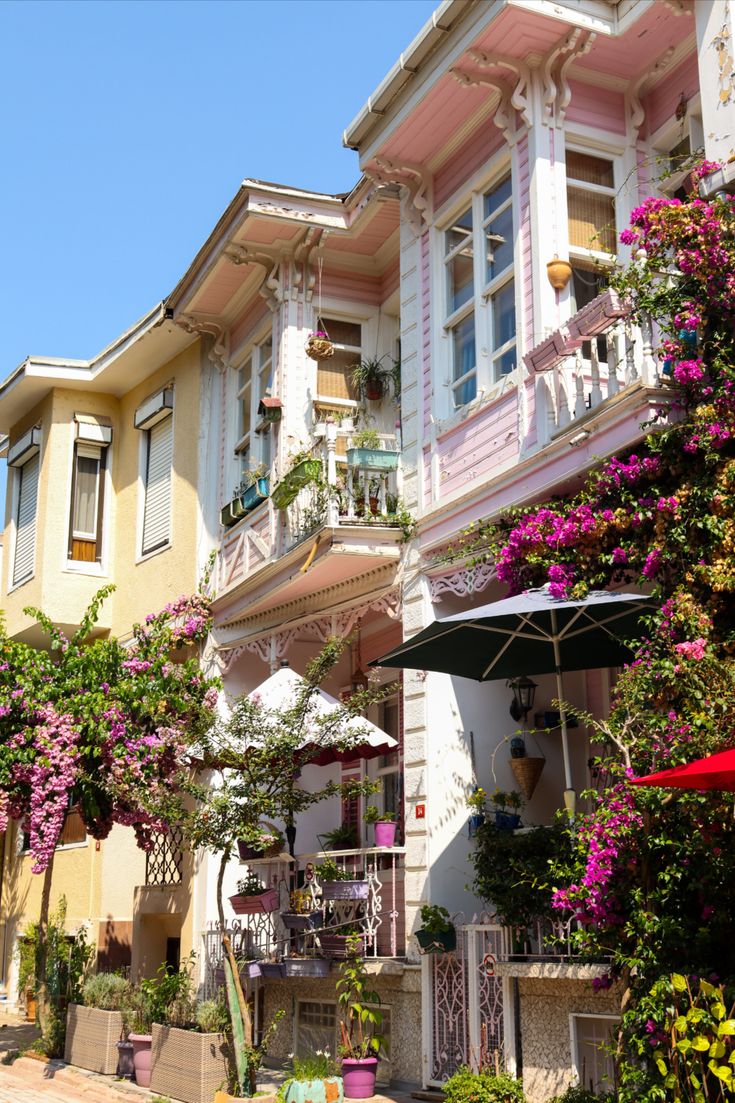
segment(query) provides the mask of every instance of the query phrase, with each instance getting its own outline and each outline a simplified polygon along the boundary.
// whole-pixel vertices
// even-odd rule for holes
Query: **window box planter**
[[[277,889],[271,889],[260,895],[248,896],[237,894],[229,898],[232,907],[237,915],[247,914],[268,913],[277,910],[279,903],[279,894]]]
[[[613,289],[608,289],[579,310],[568,322],[568,331],[573,338],[588,339],[602,333],[608,329],[612,321],[625,316],[628,311],[628,306]]]
[[[342,934],[330,932],[323,932],[319,937],[322,950],[327,957],[339,959],[344,959],[346,955],[347,940],[349,936]],[[365,940],[364,936],[360,936],[359,941],[359,952],[362,957],[365,953]]]
[[[305,977],[320,978],[328,976],[331,968],[331,963],[328,959],[322,958],[285,958],[283,963],[285,967],[285,973],[286,977]]]
[[[368,895],[368,881],[362,880],[347,880],[323,882],[321,888],[323,900],[366,900]]]
[[[227,1079],[228,1071],[226,1056],[227,1043],[224,1033],[207,1034],[154,1024],[152,1050],[153,1068],[150,1087],[153,1092],[190,1103],[211,1103],[215,1093]]]
[[[268,477],[260,477],[245,490],[240,499],[246,513],[253,509],[268,498],[269,494],[269,482]]]
[[[415,934],[420,950],[421,954],[442,954],[452,952],[456,949],[456,930],[452,927],[450,930],[439,933],[435,933],[420,929]]]
[[[298,931],[307,931],[322,928],[324,921],[323,909],[318,909],[311,912],[303,913],[285,912],[281,913],[281,918],[284,924],[288,929]]]
[[[282,978],[286,976],[286,966],[281,962],[260,962],[260,967],[261,975],[265,978]]]
[[[226,528],[234,524],[244,516],[246,512],[239,497],[235,498],[222,508],[220,516],[222,526]]]
[[[105,1075],[115,1075],[118,1064],[118,1053],[117,1044],[121,1037],[123,1027],[121,1014],[117,1011],[107,1011],[72,1003],[67,1009],[67,1024],[64,1059],[68,1063]]]
[[[273,489],[271,496],[274,506],[280,510],[286,509],[295,499],[302,488],[319,479],[322,473],[322,464],[320,459],[304,459],[294,466]]]
[[[329,1077],[319,1080],[291,1080],[286,1082],[283,1089],[283,1097],[284,1103],[341,1103],[344,1097],[343,1081],[341,1077]]]
[[[283,852],[283,847],[281,843],[276,843],[270,848],[263,850],[248,846],[244,840],[238,840],[237,844],[239,856],[242,861],[247,861],[260,860],[277,857]]]
[[[355,467],[386,471],[392,471],[397,470],[400,452],[392,450],[371,448],[352,447],[347,449],[346,453],[348,465]]]

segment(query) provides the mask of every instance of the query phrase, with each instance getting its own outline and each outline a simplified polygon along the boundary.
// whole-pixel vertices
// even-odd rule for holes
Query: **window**
[[[567,150],[566,157],[568,219],[570,252],[586,255],[605,254],[608,259],[617,254],[617,239],[615,209],[614,163],[610,158]]]
[[[607,1093],[613,1091],[615,1086],[613,1061],[609,1049],[613,1033],[619,1021],[618,1017],[605,1015],[583,1015],[571,1014],[572,1051],[574,1071],[581,1086],[595,1093]]]
[[[238,373],[238,417],[236,453],[240,461],[240,470],[243,477],[253,468],[259,466],[269,470],[272,460],[272,426],[264,423],[257,424],[257,412],[260,401],[271,394],[273,375],[273,343],[271,333],[252,351]]]
[[[12,586],[20,585],[32,577],[34,571],[38,486],[40,467],[40,453],[39,448],[40,430],[34,429],[24,435],[18,443],[9,449],[8,464],[16,468],[17,494],[15,506],[15,543],[12,578]]]
[[[473,196],[470,206],[458,216],[444,233],[444,256],[446,307],[445,329],[449,337],[451,366],[450,382],[453,408],[459,408],[472,401],[486,380],[478,379],[477,346],[485,343],[478,336],[479,326],[487,326],[490,355],[489,382],[494,382],[513,371],[516,365],[516,332],[514,266],[514,238],[511,175],[507,174],[486,193]]]
[[[323,322],[335,349],[334,356],[317,363],[317,399],[321,404],[337,406],[356,403],[358,396],[357,392],[352,382],[351,373],[353,367],[361,361],[362,326],[358,323],[325,318]]]
[[[68,794],[68,800],[64,820],[57,844],[57,848],[86,842],[86,828],[79,810],[79,804],[76,791],[72,789]],[[27,853],[30,848],[30,833],[20,828],[18,838],[18,853]]]
[[[78,442],[75,446],[72,480],[72,498],[68,557],[72,560],[92,563],[101,560],[101,548],[104,478],[106,449],[96,446]]]
[[[142,551],[143,556],[164,547],[170,542],[173,435],[173,417],[167,416],[145,431],[146,436],[144,448],[144,493]]]
[[[400,823],[402,816],[402,793],[399,746],[387,754],[379,756],[377,766],[377,775],[382,781],[382,806],[381,811],[392,812]],[[400,709],[398,697],[391,697],[380,703],[378,726],[400,744]]]
[[[336,1004],[299,1000],[297,1006],[295,1050],[296,1056],[302,1058],[309,1057],[319,1050],[323,1051],[328,1050],[334,1057],[336,1053],[337,1033]]]

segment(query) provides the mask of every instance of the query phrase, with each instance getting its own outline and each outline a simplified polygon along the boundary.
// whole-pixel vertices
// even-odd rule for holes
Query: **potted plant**
[[[477,1071],[465,1066],[457,1070],[443,1086],[446,1103],[465,1103],[469,1100],[481,1100],[485,1103],[525,1103],[525,1097],[521,1081],[499,1070],[497,1066],[490,1067],[481,1065]],[[548,1103],[556,1103],[553,1099]]]
[[[136,1084],[142,1087],[150,1087],[151,1077],[151,1058],[153,1009],[149,993],[144,987],[148,982],[144,981],[130,993],[128,1008],[130,1030],[128,1034],[128,1041],[133,1045],[133,1063]]]
[[[268,889],[254,872],[250,871],[246,876],[237,883],[237,893],[229,898],[232,907],[236,914],[246,914],[267,913],[275,911],[279,904],[279,894],[277,888]]]
[[[382,449],[379,435],[375,429],[363,429],[351,435],[350,444],[346,451],[347,461],[351,467],[368,468],[386,471],[394,471],[397,467],[400,454],[397,450]]]
[[[223,526],[227,527],[235,523],[262,502],[268,498],[269,490],[268,469],[262,464],[246,473],[242,480],[233,491],[233,498],[221,510],[221,522]]]
[[[279,1094],[284,1103],[339,1103],[343,1098],[343,1085],[336,1062],[327,1049],[317,1051],[315,1055],[304,1058],[293,1057],[291,1071],[281,1087]]]
[[[322,477],[322,461],[308,452],[302,451],[291,457],[291,465],[289,469],[272,491],[271,498],[275,507],[280,510],[286,509],[296,498],[300,490],[309,484],[319,482]]]
[[[124,1059],[118,1047],[124,1034],[123,1008],[128,998],[131,984],[122,977],[114,974],[95,974],[87,979],[82,990],[82,1004],[71,1002],[67,1011],[67,1024],[64,1055],[65,1062],[105,1075],[113,1075],[117,1071],[119,1061]]]
[[[337,997],[341,1012],[339,1053],[342,1059],[342,1072],[345,1099],[362,1099],[374,1096],[378,1057],[384,1039],[379,1032],[384,1017],[379,1009],[380,999],[378,993],[368,989],[368,974],[357,936],[351,936],[348,940],[345,960],[340,966],[340,975],[336,985]]]
[[[501,830],[513,831],[521,824],[521,818],[518,812],[523,803],[523,799],[520,793],[516,791],[506,792],[500,789],[496,789],[490,798],[495,807],[494,818],[496,827]],[[514,811],[506,811],[510,808]]]
[[[299,978],[303,977],[322,978],[328,976],[331,968],[331,961],[326,958],[314,955],[304,954],[293,954],[284,958],[285,976]]]
[[[485,822],[485,811],[486,793],[483,787],[476,787],[473,792],[467,799],[467,804],[471,811],[469,819],[469,837],[473,838],[479,829]]]
[[[366,900],[368,895],[368,882],[363,878],[356,878],[352,872],[338,866],[334,859],[328,858],[314,868],[321,886],[322,900]]]
[[[244,839],[237,840],[239,857],[242,861],[267,859],[277,857],[282,854],[285,843],[283,834],[274,828],[269,831],[263,831],[252,842]]]
[[[363,818],[365,823],[374,825],[375,846],[383,848],[394,847],[397,828],[396,815],[389,811],[381,811],[374,805],[368,805],[365,810]]]
[[[290,910],[281,914],[281,918],[285,926],[291,930],[300,931],[305,931],[317,929],[323,925],[323,910],[315,906],[315,900],[313,894],[307,889],[297,889],[290,892]]]
[[[456,950],[456,930],[450,918],[449,913],[443,906],[431,905],[422,905],[420,910],[422,927],[416,932],[416,939],[423,954],[447,953]]]
[[[325,330],[317,329],[309,334],[306,343],[305,350],[308,356],[315,361],[319,361],[327,359],[334,355],[334,346]]]
[[[357,831],[354,825],[343,824],[319,836],[324,849],[337,850],[358,849],[358,844]]]
[[[379,401],[383,398],[387,385],[393,378],[393,367],[384,365],[385,355],[379,358],[364,359],[352,367],[351,372],[353,386],[359,391],[360,395],[371,401]]]
[[[286,976],[286,969],[283,962],[272,960],[260,960],[260,966],[261,976],[269,978],[280,978]]]
[[[216,1090],[229,1079],[227,1031],[230,1022],[226,1006],[222,1000],[209,1000],[198,1004],[192,999],[190,983],[186,990],[182,990],[169,1007],[165,1023],[153,1025],[152,1064],[151,1090],[163,1096],[170,1096],[188,1103],[210,1103]]]

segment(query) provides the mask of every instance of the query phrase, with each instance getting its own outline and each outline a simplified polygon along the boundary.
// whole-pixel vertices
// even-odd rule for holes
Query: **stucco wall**
[[[590,980],[519,978],[519,993],[522,1043],[523,1085],[528,1103],[542,1103],[563,1091],[574,1082],[570,1025],[570,1014],[613,1015],[618,1014],[620,1005],[619,994],[615,989],[602,993],[594,993]]]
[[[410,966],[399,976],[370,976],[370,986],[379,994],[384,1009],[390,1009],[391,1055],[389,1070],[391,1081],[419,1084],[421,1080],[421,1010],[420,969]],[[335,1003],[335,983],[338,978],[338,967],[335,962],[329,977],[321,980],[269,980],[265,988],[265,1021],[269,1023],[275,1012],[282,1008],[286,1013],[268,1050],[268,1057],[275,1061],[285,1061],[295,1046],[295,1013],[298,1000]],[[383,1074],[388,1072],[384,1065]]]

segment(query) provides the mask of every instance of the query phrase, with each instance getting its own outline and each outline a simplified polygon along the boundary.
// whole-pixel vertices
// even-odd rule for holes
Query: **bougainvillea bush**
[[[96,595],[76,634],[69,640],[40,610],[27,609],[48,635],[48,649],[35,649],[0,634],[0,829],[4,830],[12,817],[29,833],[33,873],[45,874],[42,910],[39,922],[39,1008],[43,1025],[45,933],[53,858],[71,799],[76,803],[88,833],[98,840],[106,837],[115,823],[132,827],[142,848],[150,847],[153,834],[181,818],[182,800],[191,779],[186,750],[211,726],[218,686],[204,677],[192,646],[205,638],[211,621],[207,601],[198,595],[176,601],[135,627],[128,642],[93,635],[100,606],[113,587],[104,588]]]
[[[633,247],[633,260],[613,278],[636,320],[646,311],[655,318],[663,373],[661,410],[636,448],[601,463],[577,495],[513,513],[466,535],[461,552],[492,559],[512,592],[547,584],[555,597],[583,597],[589,590],[620,585],[645,587],[661,604],[615,689],[607,722],[594,721],[603,751],[599,764],[601,788],[570,828],[573,858],[552,864],[553,905],[561,917],[578,919],[577,949],[587,956],[610,961],[609,973],[597,986],[621,982],[623,1020],[617,1051],[621,1100],[717,1099],[723,1077],[705,1061],[690,1095],[672,1086],[670,1064],[655,1057],[667,1019],[673,972],[690,983],[729,984],[735,979],[735,946],[731,933],[735,902],[735,829],[732,794],[630,787],[629,779],[735,745],[735,217],[731,198],[678,200],[649,198],[635,212],[622,240]]]

